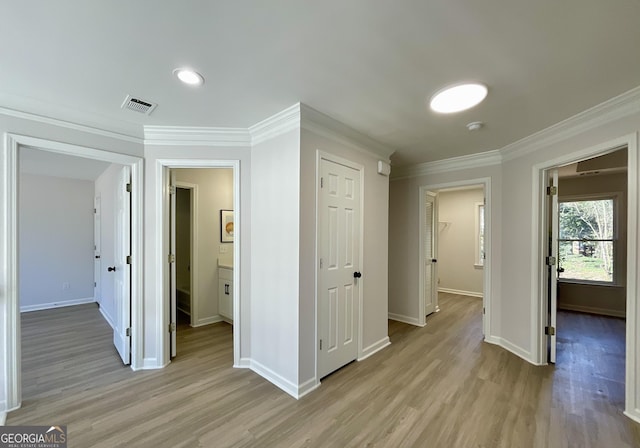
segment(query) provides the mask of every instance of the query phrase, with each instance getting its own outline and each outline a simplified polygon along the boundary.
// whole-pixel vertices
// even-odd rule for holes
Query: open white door
[[[557,287],[558,271],[557,273],[558,259],[559,218],[558,197],[558,170],[552,170],[549,175],[548,201],[550,209],[550,229],[551,227],[550,239],[548,243],[548,256],[546,260],[548,271],[548,324],[545,329],[545,333],[549,335],[549,362],[556,363],[556,331],[557,309]]]
[[[426,191],[424,197],[424,208],[425,212],[424,216],[423,237],[423,252],[424,304],[425,316],[431,314],[437,310],[437,233],[438,229],[437,225],[438,221],[437,214],[437,193]]]
[[[321,181],[318,208],[318,228],[319,236],[318,249],[320,258],[318,276],[318,334],[319,338],[318,365],[318,379],[323,377],[356,359],[358,355],[360,301],[361,264],[360,255],[361,240],[360,227],[361,199],[360,194],[360,171],[322,158],[321,163]]]
[[[107,269],[115,274],[115,304],[116,312],[114,330],[114,344],[124,364],[131,364],[131,339],[130,335],[131,309],[131,285],[130,281],[131,275],[130,265],[131,217],[131,202],[130,198],[131,186],[131,174],[129,166],[124,166],[121,170],[117,186],[118,190],[116,196],[117,200],[116,207],[116,246],[115,251],[116,255],[114,265]]]
[[[101,197],[97,195],[94,199],[94,298],[99,305],[102,299],[102,286],[101,282],[102,274],[101,244],[102,238],[101,213]]]
[[[169,309],[170,323],[169,327],[170,333],[170,355],[172,358],[176,356],[177,348],[176,336],[177,320],[177,280],[175,256],[176,252],[176,196],[175,176],[173,171],[169,170],[169,183],[168,187],[169,195],[170,227],[170,252],[169,257],[170,279],[170,311]]]

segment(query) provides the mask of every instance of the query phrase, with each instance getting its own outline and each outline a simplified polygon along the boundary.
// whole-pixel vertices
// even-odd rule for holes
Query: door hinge
[[[483,309],[483,315],[486,314],[486,310],[484,306]]]
[[[97,210],[95,207],[93,210],[94,214],[97,214]]]
[[[173,254],[169,254],[168,257],[168,262],[170,263],[174,263],[175,261],[175,255]]]
[[[132,259],[130,255],[129,254],[126,258],[126,264],[131,265],[132,263]]]
[[[169,194],[173,194],[172,195],[176,193],[176,187],[172,185],[170,186],[169,187]]]
[[[319,349],[322,350],[322,339],[320,339],[319,344]]]
[[[94,282],[94,287],[97,287],[97,282]]]
[[[551,256],[547,256],[549,257],[546,257],[546,265],[551,266],[555,265],[556,263],[556,257]]]
[[[170,333],[176,331],[176,324],[174,323],[170,323],[168,326],[168,330]]]
[[[319,264],[320,269],[324,268],[323,267],[323,259],[321,258],[320,257]]]
[[[127,183],[126,186],[126,191],[130,193],[131,191],[132,193],[132,185],[131,183]]]
[[[128,337],[132,336],[131,335],[131,328],[127,328],[125,332],[125,335]]]
[[[547,195],[557,195],[557,187],[555,186],[548,186],[547,189]]]
[[[324,179],[325,178],[321,177],[320,182],[320,188],[323,188],[324,184]]]
[[[556,334],[555,327],[551,327],[547,326],[546,328],[545,326],[545,335],[549,335],[553,336]]]

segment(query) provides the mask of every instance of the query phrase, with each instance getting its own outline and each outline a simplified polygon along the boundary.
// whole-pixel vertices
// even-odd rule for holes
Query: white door
[[[546,332],[549,336],[549,362],[556,363],[556,337],[557,305],[557,287],[558,271],[557,273],[558,259],[559,218],[558,195],[558,170],[553,170],[549,176],[549,182],[548,195],[549,199],[551,232],[548,244],[548,256],[547,260],[548,278],[548,304],[549,308]]]
[[[170,355],[172,358],[176,356],[177,349],[176,345],[177,311],[177,278],[175,257],[176,251],[176,195],[175,177],[174,172],[169,170],[169,183],[168,187],[169,197],[170,223],[170,252],[169,256],[170,282],[169,288],[170,292],[169,314],[170,320],[169,326],[170,336]]]
[[[424,198],[423,237],[423,252],[424,304],[425,316],[437,311],[437,233],[438,229],[437,224],[437,197],[436,193],[427,191]]]
[[[356,359],[358,354],[360,298],[360,285],[362,278],[360,256],[361,239],[360,226],[361,201],[360,196],[360,171],[322,158],[321,163],[321,181],[318,206],[319,252],[318,293],[318,378],[323,377]]]
[[[101,247],[101,231],[102,233],[101,224],[101,196],[96,196],[94,200],[94,298],[97,303],[101,303],[102,297],[102,290],[101,286],[102,270]]]
[[[116,311],[114,331],[114,344],[122,359],[125,364],[130,364],[131,339],[130,334],[131,308],[130,281],[131,273],[128,259],[130,252],[131,212],[130,190],[131,180],[130,167],[126,166],[121,169],[118,183],[116,197],[116,238],[115,259],[114,266],[107,268],[115,274],[115,305]]]

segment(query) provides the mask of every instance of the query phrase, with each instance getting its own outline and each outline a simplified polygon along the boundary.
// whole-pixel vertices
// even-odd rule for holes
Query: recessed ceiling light
[[[432,96],[430,103],[431,110],[441,113],[453,113],[462,111],[473,107],[483,101],[486,96],[488,91],[485,85],[477,83],[466,83],[448,87],[439,91]]]
[[[204,79],[202,75],[198,73],[193,70],[185,68],[176,68],[173,72],[179,80],[186,84],[194,86],[198,86],[204,84]]]

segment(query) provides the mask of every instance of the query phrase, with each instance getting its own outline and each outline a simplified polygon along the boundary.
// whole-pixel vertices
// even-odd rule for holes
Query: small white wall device
[[[378,163],[378,168],[377,172],[382,175],[387,176],[389,176],[391,171],[391,167],[389,163],[379,160]]]

